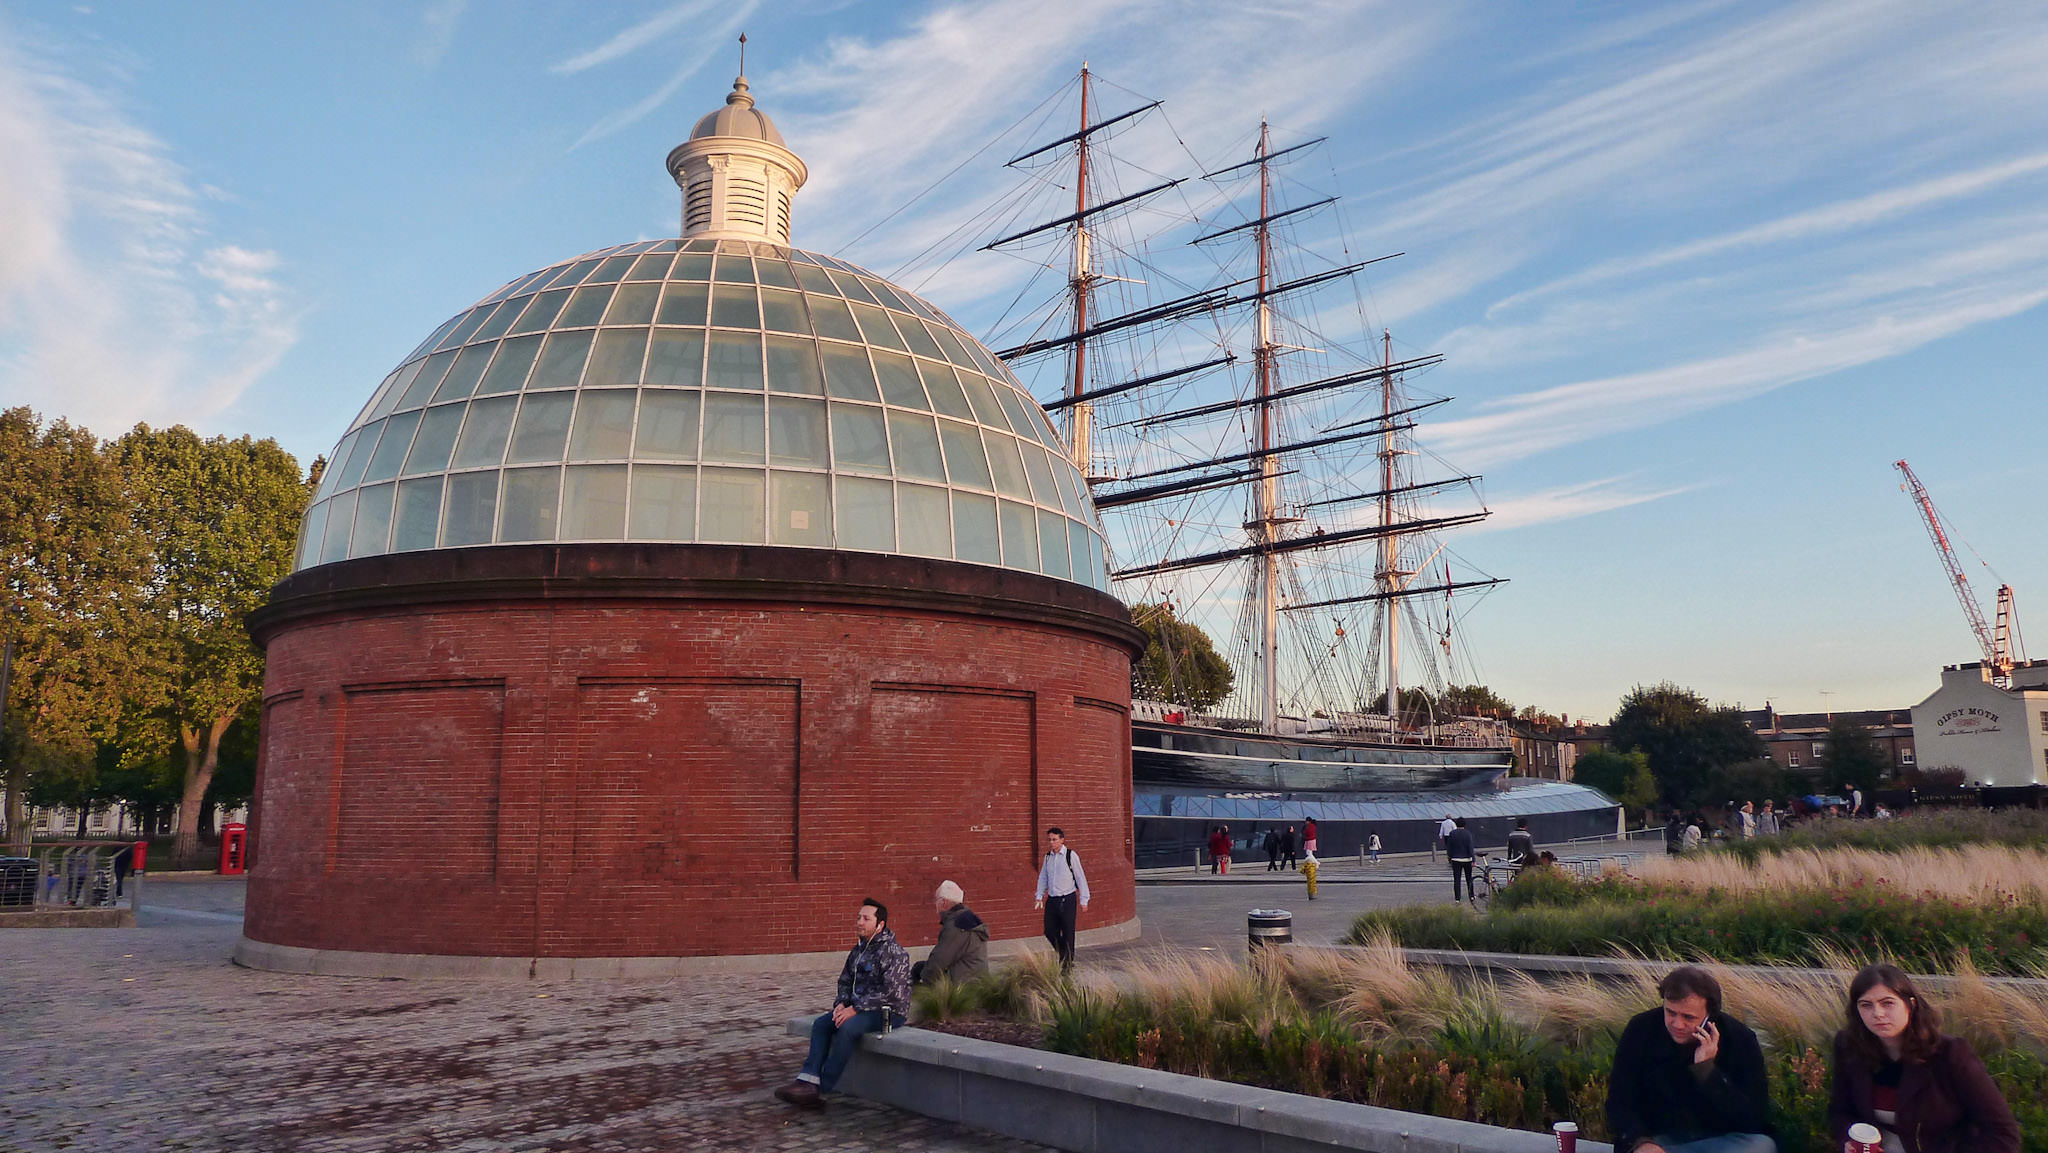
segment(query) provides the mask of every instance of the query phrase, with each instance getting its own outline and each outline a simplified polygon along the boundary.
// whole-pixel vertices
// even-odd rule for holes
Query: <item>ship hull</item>
[[[1132,726],[1132,774],[1135,785],[1187,790],[1362,793],[1469,793],[1496,788],[1513,764],[1512,752],[1504,748],[1454,748],[1307,737],[1278,737],[1133,719]]]

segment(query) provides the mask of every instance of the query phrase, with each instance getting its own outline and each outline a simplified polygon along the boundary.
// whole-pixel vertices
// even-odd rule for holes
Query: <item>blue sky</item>
[[[1126,91],[1165,100],[1171,129],[1196,157],[1238,156],[1263,115],[1284,139],[1330,136],[1299,175],[1304,188],[1344,194],[1333,222],[1360,253],[1406,252],[1368,278],[1370,314],[1408,350],[1446,353],[1426,387],[1459,398],[1424,433],[1449,459],[1483,473],[1495,520],[1460,552],[1510,583],[1466,621],[1478,677],[1514,701],[1599,718],[1631,684],[1671,678],[1722,700],[1794,710],[1910,705],[1976,650],[1890,462],[1911,459],[1944,510],[2035,615],[2047,614],[2048,373],[2048,7],[1909,3],[1435,4],[1171,2],[897,4],[35,4],[0,0],[0,395],[112,435],[139,420],[274,437],[305,460],[327,450],[385,372],[443,319],[515,275],[609,243],[674,234],[678,198],[661,160],[731,83],[734,33],[749,32],[752,89],[813,173],[797,205],[797,243],[891,272],[987,202],[1001,155],[980,151],[1069,80],[1081,60]],[[1016,263],[984,257],[906,280],[973,328],[994,323],[1018,285]],[[955,167],[963,173],[903,213],[889,215]],[[1997,579],[1964,554],[1987,599]]]

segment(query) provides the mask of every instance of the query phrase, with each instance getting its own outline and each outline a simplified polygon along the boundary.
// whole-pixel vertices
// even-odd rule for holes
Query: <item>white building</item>
[[[2048,784],[2048,659],[2021,664],[2013,672],[2011,690],[1994,686],[1990,671],[1978,662],[1943,668],[1941,687],[1911,710],[1914,740],[1920,766],[1927,769],[1953,767],[1963,770],[1966,781],[2002,788]]]

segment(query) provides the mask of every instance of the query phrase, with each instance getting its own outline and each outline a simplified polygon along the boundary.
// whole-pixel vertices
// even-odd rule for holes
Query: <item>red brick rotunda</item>
[[[1064,826],[1092,880],[1083,943],[1135,936],[1128,669],[1143,640],[1109,589],[1099,517],[1043,412],[990,352],[929,303],[845,262],[788,247],[789,205],[807,173],[740,82],[667,161],[684,197],[682,238],[605,248],[518,279],[446,322],[385,379],[338,444],[303,527],[297,568],[251,625],[268,658],[245,931],[236,960],[260,968],[354,974],[646,974],[807,964],[842,953],[861,897],[882,897],[907,946],[934,939],[933,889],[955,879],[1001,943],[1040,936],[1031,896],[1045,826]]]

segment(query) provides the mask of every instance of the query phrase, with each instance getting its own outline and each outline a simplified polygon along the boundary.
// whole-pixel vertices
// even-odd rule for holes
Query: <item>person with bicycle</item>
[[[1507,864],[1518,867],[1533,862],[1535,857],[1535,849],[1533,838],[1528,829],[1528,822],[1526,818],[1517,818],[1514,831],[1507,838]]]

